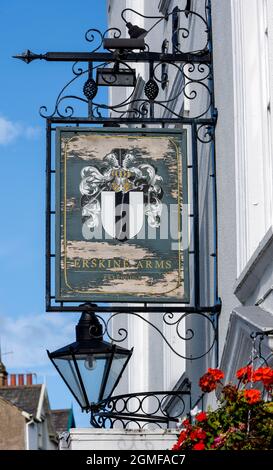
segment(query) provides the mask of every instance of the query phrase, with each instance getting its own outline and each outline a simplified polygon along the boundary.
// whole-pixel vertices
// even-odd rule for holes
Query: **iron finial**
[[[43,55],[41,54],[36,54],[31,51],[28,48],[27,50],[23,52],[24,53],[17,55],[11,57],[18,59],[19,59],[23,61],[28,64],[32,61],[38,59],[42,59],[43,57]]]

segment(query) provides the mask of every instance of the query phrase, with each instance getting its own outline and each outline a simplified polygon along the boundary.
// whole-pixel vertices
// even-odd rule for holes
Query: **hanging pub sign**
[[[178,130],[137,129],[61,127],[57,128],[56,159],[56,301],[138,302],[185,303],[189,301],[189,288],[187,206],[187,162],[186,131]]]

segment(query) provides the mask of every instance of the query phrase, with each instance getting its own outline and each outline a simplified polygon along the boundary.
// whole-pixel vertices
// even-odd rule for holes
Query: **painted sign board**
[[[60,127],[56,131],[56,300],[74,302],[136,302],[185,303],[189,301],[189,288],[187,206],[187,160],[186,131],[178,130]]]

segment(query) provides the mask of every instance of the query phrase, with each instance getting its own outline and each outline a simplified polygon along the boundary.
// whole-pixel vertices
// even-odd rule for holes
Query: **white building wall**
[[[160,430],[158,429],[153,431],[143,430],[137,430],[95,429],[72,429],[65,443],[62,443],[62,446],[60,450],[76,450],[87,451],[98,450],[102,452],[106,450],[115,450],[126,451],[133,450],[131,451],[145,450],[151,452],[154,450],[170,450],[173,446],[177,439],[177,433],[173,430]]]
[[[234,73],[234,113],[236,165],[237,203],[238,274],[240,274],[272,223],[272,116],[270,103],[272,91],[272,69],[270,73],[269,38],[272,34],[272,3],[267,0],[232,0],[233,55]]]
[[[113,327],[114,337],[117,337],[118,328],[126,328],[128,332],[128,341],[121,344],[130,348],[134,345],[134,353],[119,385],[114,394],[153,391],[171,390],[185,370],[184,360],[172,353],[158,332],[144,321],[139,318],[141,316],[154,325],[165,335],[167,339],[182,355],[185,351],[185,346],[183,342],[179,341],[175,332],[169,327],[163,325],[162,314],[150,313],[137,316],[121,315],[115,318]],[[124,22],[120,22],[118,18],[123,8],[131,8],[146,16],[157,16],[161,14],[158,9],[159,1],[153,0],[147,2],[136,0],[129,0],[117,3],[117,0],[109,1],[110,8],[109,27],[119,27],[122,31],[122,37],[129,36]],[[151,50],[160,51],[164,38],[170,38],[171,21],[163,22],[149,33],[149,43]],[[144,19],[140,16],[132,12],[126,12],[126,19],[132,23],[148,30],[154,23],[155,19]],[[111,103],[119,103],[125,96],[129,97],[130,89],[126,92],[121,88],[111,89],[109,97]],[[160,98],[165,99],[171,89],[178,70],[174,69],[169,76],[170,82],[167,91],[160,90]],[[148,64],[134,64],[137,74],[147,80],[148,72]],[[160,68],[157,74],[160,78]]]
[[[241,302],[251,306],[272,287],[263,304],[273,311],[273,272],[271,259],[264,255],[265,250],[272,248],[273,235],[270,231],[272,224],[272,122],[273,64],[273,6],[271,0],[212,0],[215,96],[219,116],[216,131],[218,214],[218,271],[219,294],[223,303],[219,327],[219,352],[221,358],[232,310]],[[154,390],[161,386],[168,390],[180,379],[185,369],[185,363],[173,355],[161,339],[140,320],[132,317],[127,322],[131,344],[135,346],[135,353],[127,372],[129,380],[122,380],[119,391],[135,392],[141,390]],[[159,1],[153,0],[144,3],[137,0],[122,1],[122,4],[148,15],[158,15],[158,6],[165,3],[171,12],[174,6],[184,7],[186,2],[182,0]],[[210,210],[208,199],[209,188],[206,182],[206,148],[202,152],[200,179],[200,188],[203,204],[200,208],[201,222],[205,223]],[[186,374],[194,384],[208,366],[216,366],[216,357],[212,354],[198,361],[189,361],[186,366]],[[206,327],[201,328],[196,317],[191,323],[197,333],[190,347],[193,355],[205,349],[205,345],[210,343],[209,333]],[[164,38],[170,36],[170,20],[149,34],[150,50],[159,50]],[[204,301],[208,300],[212,279],[204,263],[201,275]],[[202,224],[201,231],[201,249],[210,251],[213,247],[210,229]],[[160,97],[168,96],[178,85],[169,65],[169,85],[166,91],[160,91]],[[201,92],[197,104],[185,99],[184,105],[187,112],[191,113],[204,103],[205,97]],[[113,27],[121,10],[121,1],[117,9],[117,0],[110,3],[116,6],[116,17],[110,16],[110,23]],[[197,28],[193,44],[200,42],[199,24],[192,19],[191,28]],[[176,335],[165,329],[165,333],[172,344],[180,342]],[[196,0],[191,3],[194,10],[199,11],[204,5],[203,0]],[[139,16],[134,23],[149,29],[150,20],[140,21]],[[160,317],[150,313],[146,318],[160,323]],[[251,277],[254,267],[262,256],[259,270]],[[121,98],[117,88],[114,92],[116,103]],[[201,391],[195,386],[193,402]],[[179,346],[182,353],[186,345],[181,341]],[[178,100],[176,106],[181,108],[183,101]],[[143,80],[147,80],[147,69]],[[256,249],[262,242],[262,249]]]

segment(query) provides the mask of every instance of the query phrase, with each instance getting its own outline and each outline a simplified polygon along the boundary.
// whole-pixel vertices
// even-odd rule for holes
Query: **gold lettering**
[[[96,268],[97,266],[97,260],[96,259],[92,259],[91,264],[93,268]]]
[[[74,263],[74,267],[76,268],[80,268],[81,267],[80,264],[80,259],[75,259]]]
[[[121,267],[121,263],[120,260],[114,260],[114,268],[120,268]]]
[[[167,262],[166,260],[166,269],[171,269],[172,267],[172,261],[168,260]]]
[[[105,261],[103,260],[99,260],[99,268],[102,269],[100,268],[105,269],[105,263],[104,265]]]
[[[152,261],[146,260],[146,269],[152,269]]]
[[[156,260],[155,263],[155,268],[158,269],[164,269],[164,261],[162,260],[158,261],[160,260]]]
[[[84,268],[89,269],[89,260],[86,260],[82,259],[82,268],[84,269],[86,269]]]

